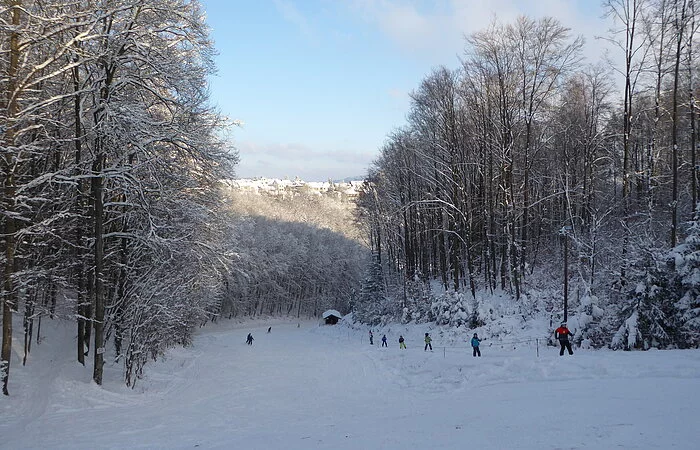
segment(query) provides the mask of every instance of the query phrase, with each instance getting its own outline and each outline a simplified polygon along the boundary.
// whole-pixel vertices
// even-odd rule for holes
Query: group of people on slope
[[[567,322],[562,322],[559,328],[555,329],[555,337],[560,341],[560,356],[563,356],[565,350],[568,350],[569,355],[573,355],[573,352],[569,338],[573,335],[567,326]],[[474,333],[470,343],[473,350],[473,357],[481,357],[480,346],[481,339],[479,338],[477,333]],[[426,332],[424,339],[425,344],[424,351],[433,350],[432,345],[432,339],[429,333]],[[401,349],[406,349],[405,339],[401,334],[398,341]],[[382,347],[388,347],[386,334],[384,334],[381,339],[382,343]],[[370,342],[373,346],[373,334],[371,330],[369,332]]]
[[[473,349],[473,357],[481,356],[481,353],[479,347],[481,340],[475,332],[470,342]],[[432,345],[432,339],[429,333],[425,332],[424,343],[425,341],[424,351],[427,351],[428,349],[433,350]],[[407,349],[405,339],[401,334],[398,340],[400,349]],[[382,342],[381,347],[388,347],[386,334],[383,334],[381,341]],[[373,334],[370,329],[369,334],[370,345],[373,345]]]
[[[569,338],[573,335],[567,326],[567,322],[561,322],[560,326],[555,331],[555,337],[560,343],[560,356],[563,356],[565,350],[567,350],[569,355],[573,355],[573,352]],[[477,333],[474,333],[470,343],[473,349],[473,357],[481,357],[480,346],[481,339],[479,338]],[[424,339],[425,344],[424,351],[433,350],[432,345],[432,339],[429,333],[426,331]],[[398,340],[400,349],[407,349],[405,339],[401,334]],[[252,345],[254,339],[251,333],[249,333],[246,338],[246,342],[248,345]],[[381,337],[382,347],[388,347],[386,333]],[[370,329],[369,336],[370,345],[373,345],[373,333]],[[271,333],[271,326],[267,332]]]

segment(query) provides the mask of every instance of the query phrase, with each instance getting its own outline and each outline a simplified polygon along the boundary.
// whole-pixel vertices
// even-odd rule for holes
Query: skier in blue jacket
[[[480,357],[481,355],[479,347],[481,341],[478,337],[477,333],[474,333],[474,334],[471,340],[471,345],[473,348],[473,355],[474,357],[478,356]]]

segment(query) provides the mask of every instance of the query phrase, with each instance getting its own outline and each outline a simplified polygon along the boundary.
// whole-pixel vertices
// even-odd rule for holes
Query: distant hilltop
[[[356,182],[362,182],[364,181],[366,177],[360,176],[356,176],[354,177],[348,177],[341,179],[337,180],[333,180],[333,182],[338,183],[346,183],[358,181]]]
[[[348,200],[356,198],[359,194],[359,191],[365,180],[332,181],[318,182],[309,182],[296,178],[294,180],[284,179],[275,179],[260,177],[262,178],[240,179],[236,179],[224,180],[224,184],[231,189],[258,194],[283,197],[306,194],[309,195],[330,196]]]

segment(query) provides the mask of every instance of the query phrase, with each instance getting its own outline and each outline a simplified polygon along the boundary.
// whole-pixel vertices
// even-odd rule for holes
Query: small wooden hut
[[[342,317],[342,316],[338,311],[334,310],[329,310],[325,312],[324,311],[323,316],[322,316],[326,325],[334,325],[338,323],[338,322]]]

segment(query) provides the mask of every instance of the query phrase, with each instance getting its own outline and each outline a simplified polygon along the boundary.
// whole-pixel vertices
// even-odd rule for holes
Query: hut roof
[[[331,316],[336,316],[334,317],[342,318],[342,314],[341,314],[336,310],[330,309],[332,310],[327,310],[327,311],[323,313],[323,319],[325,319]]]

